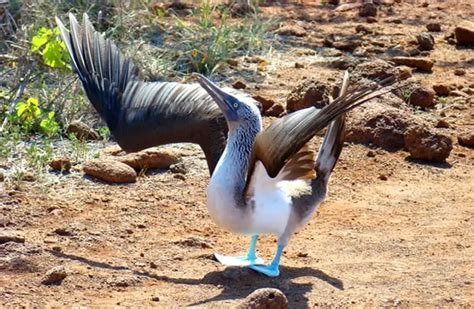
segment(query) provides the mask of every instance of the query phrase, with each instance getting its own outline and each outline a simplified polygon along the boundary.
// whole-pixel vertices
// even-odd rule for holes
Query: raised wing
[[[336,99],[330,104],[319,110],[313,107],[302,110],[288,115],[275,121],[266,129],[259,134],[255,141],[247,175],[247,184],[250,182],[256,162],[261,161],[270,177],[276,177],[289,159],[299,151],[317,132],[331,123],[335,118],[364,103],[391,90],[383,89],[376,91],[379,85],[370,85],[372,86],[361,87],[347,92]],[[381,82],[381,84],[386,84],[391,83],[394,79],[388,79]]]
[[[86,14],[84,14],[82,28],[74,16],[70,14],[70,33],[60,20],[56,18],[64,42],[71,57],[73,65],[84,87],[86,94],[97,111],[104,120],[120,146],[127,151],[138,151],[149,147],[171,143],[184,142],[199,143],[205,154],[211,174],[225,147],[228,129],[223,115],[211,98],[198,84],[186,84],[162,82],[145,82],[140,78],[138,70],[131,61],[123,56],[114,43],[95,31]]]

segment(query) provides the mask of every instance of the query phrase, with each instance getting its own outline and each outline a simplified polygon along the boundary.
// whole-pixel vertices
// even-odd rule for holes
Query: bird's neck
[[[253,129],[249,128],[233,128],[231,127],[229,132],[227,145],[222,155],[211,179],[210,189],[223,192],[236,203],[241,202],[244,195],[246,180],[252,148],[257,134],[261,130],[260,126]]]

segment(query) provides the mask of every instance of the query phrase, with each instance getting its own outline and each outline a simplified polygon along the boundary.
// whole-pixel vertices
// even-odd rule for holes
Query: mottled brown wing
[[[359,87],[347,92],[320,110],[313,108],[304,109],[281,118],[274,122],[257,136],[253,149],[247,177],[247,184],[249,183],[257,161],[261,161],[270,177],[276,177],[287,161],[294,155],[319,131],[331,123],[335,118],[364,103],[374,98],[382,95],[392,90],[392,87],[386,87],[378,90],[379,85],[371,85],[369,86]],[[382,85],[391,84],[394,80],[391,78],[381,82]]]
[[[310,151],[308,145],[304,145],[296,154],[290,157],[279,173],[278,178],[282,180],[286,180],[290,181],[299,179],[308,180],[315,179],[316,175],[314,167],[315,167],[315,153],[312,151]]]

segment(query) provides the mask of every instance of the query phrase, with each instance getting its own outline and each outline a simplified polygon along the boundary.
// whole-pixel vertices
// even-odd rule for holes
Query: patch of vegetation
[[[40,55],[42,60],[45,65],[54,68],[67,69],[71,68],[69,64],[70,60],[69,55],[66,49],[65,44],[60,38],[60,31],[58,27],[51,29],[41,27],[37,32],[31,39],[31,52],[35,53]]]
[[[236,23],[229,20],[230,14],[228,7],[212,5],[209,1],[202,1],[201,5],[193,11],[192,16],[196,18],[197,22],[191,23],[176,17],[176,26],[174,35],[178,38],[177,43],[174,47],[179,51],[178,56],[177,63],[181,65],[176,69],[185,71],[197,72],[208,75],[213,74],[219,67],[222,63],[231,58],[239,56],[260,53],[270,50],[273,36],[270,30],[275,23],[272,21],[264,20],[256,14]]]
[[[87,0],[61,1],[39,0],[11,0],[9,10],[15,24],[8,33],[0,32],[0,159],[12,168],[8,174],[19,181],[27,172],[44,172],[50,157],[67,152],[73,160],[80,161],[95,155],[90,145],[65,134],[65,127],[71,120],[81,118],[98,128],[104,142],[109,139],[110,133],[91,106],[76,75],[71,68],[70,59],[53,17],[58,16],[67,23],[67,13],[72,12],[80,21],[83,13],[87,13],[95,28],[117,43],[126,56],[132,58],[148,76],[154,79],[178,79],[191,72],[198,72],[208,75],[224,72],[226,60],[237,57],[270,52],[275,39],[271,29],[277,24],[256,14],[243,18],[231,19],[228,5],[212,5],[209,0],[204,0],[192,9],[180,12],[169,9],[159,9],[160,3],[150,0],[126,1],[113,0],[109,1]]]

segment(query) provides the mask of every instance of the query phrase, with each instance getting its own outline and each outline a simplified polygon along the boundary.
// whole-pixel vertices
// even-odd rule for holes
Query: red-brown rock
[[[280,290],[272,288],[262,288],[256,290],[246,297],[237,307],[239,309],[245,309],[249,308],[254,309],[262,308],[269,309],[284,309],[288,308],[288,301],[286,297]]]
[[[436,92],[428,88],[420,87],[421,88],[416,88],[410,95],[409,99],[409,103],[412,105],[417,106],[424,108],[428,108],[433,107],[436,103],[434,99],[435,93]]]
[[[405,135],[405,146],[411,157],[417,159],[438,162],[444,162],[449,155],[453,147],[451,138],[445,135],[434,132],[423,126],[414,126],[409,128],[409,129]]]
[[[465,21],[456,27],[454,31],[457,44],[460,45],[470,46],[474,46],[474,23],[469,21]]]
[[[292,112],[301,109],[313,106],[320,108],[329,103],[329,94],[331,94],[335,97],[333,87],[327,83],[322,82],[314,79],[308,79],[297,85],[290,93],[287,99],[286,106],[288,112]]]
[[[403,57],[394,57],[391,59],[395,64],[400,65],[405,65],[411,67],[416,68],[422,71],[426,71],[429,72],[431,71],[434,64],[432,60],[425,58]]]
[[[472,132],[467,132],[459,134],[458,137],[458,141],[460,145],[472,148],[474,148],[474,132],[470,131]]]
[[[273,106],[264,112],[265,117],[266,116],[273,117],[278,117],[285,111],[283,106],[280,104],[274,104]]]
[[[61,158],[56,158],[52,160],[49,164],[50,167],[55,171],[66,171],[66,172],[70,170],[72,165],[71,162],[68,158],[63,157]]]
[[[175,150],[171,149],[157,149],[151,148],[139,152],[126,154],[127,155],[116,157],[116,160],[128,165],[136,170],[140,170],[146,168],[153,168],[166,169],[173,164],[175,164],[180,161],[180,156]]]
[[[137,177],[137,173],[133,168],[128,165],[114,160],[106,159],[96,159],[85,162],[82,167],[85,174],[110,183],[126,183],[135,182]]]
[[[448,96],[451,90],[449,86],[445,84],[435,84],[434,86],[433,84],[433,89],[438,96]]]
[[[348,119],[346,136],[345,140],[351,142],[365,144],[372,144],[387,150],[392,151],[403,149],[405,145],[404,137],[407,129],[417,123],[417,119],[407,111],[402,110],[374,102],[366,106],[353,111]]]

